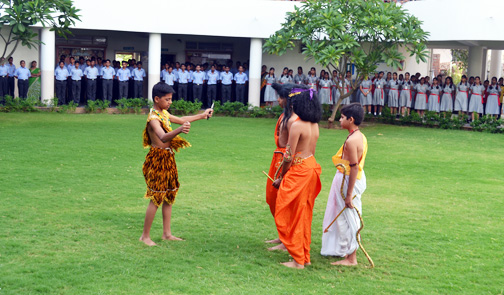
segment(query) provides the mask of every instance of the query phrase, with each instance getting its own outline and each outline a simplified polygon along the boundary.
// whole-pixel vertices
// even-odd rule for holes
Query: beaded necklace
[[[160,113],[160,112],[153,108],[152,107],[150,111],[156,114],[161,120],[163,124],[168,130],[168,132],[171,132],[172,130],[171,126],[171,122],[168,117],[165,110],[163,110],[163,114]]]

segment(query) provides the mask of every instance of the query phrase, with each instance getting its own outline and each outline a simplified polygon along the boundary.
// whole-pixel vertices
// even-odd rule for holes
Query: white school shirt
[[[17,68],[14,74],[14,76],[18,77],[19,80],[25,80],[31,77],[31,71],[24,67],[20,67],[18,68]]]
[[[129,81],[130,76],[131,78],[131,73],[129,69],[127,68],[125,69],[121,68],[117,71],[116,76],[117,76],[119,81]]]
[[[173,86],[175,81],[177,80],[177,76],[172,70],[172,73],[166,72],[163,73],[163,79],[167,85]]]
[[[94,67],[88,66],[90,67],[86,67],[85,71],[84,69],[84,74],[87,78],[88,79],[96,79],[98,76],[98,69],[95,67]]]
[[[206,78],[206,74],[204,72],[200,71],[201,72],[193,72],[192,75],[193,83],[198,85],[199,84],[203,84],[204,79]]]
[[[207,77],[206,77],[208,85],[216,85],[218,80],[219,80],[219,73],[216,71],[213,72],[213,74],[210,70],[207,74]]]
[[[112,67],[107,68],[106,66],[101,69],[101,75],[103,79],[108,79],[106,80],[113,79],[116,73],[115,69]]]
[[[187,71],[183,71],[185,72],[180,71],[178,75],[178,82],[181,83],[185,84],[188,83],[190,77],[190,73]]]
[[[14,77],[15,75],[16,70],[16,66],[14,64],[10,65],[8,62],[6,65],[8,69],[8,73],[9,77]]]
[[[143,68],[139,70],[138,68],[135,68],[132,73],[132,77],[133,77],[135,81],[143,81],[143,78],[146,77],[146,74],[144,69]]]
[[[220,80],[221,80],[223,85],[231,85],[232,83],[233,78],[233,74],[231,72],[225,73],[227,72],[222,72],[220,76]]]
[[[69,75],[68,71],[66,67],[60,68],[62,67],[58,67],[55,71],[55,74],[56,80],[61,81],[65,81]]]
[[[235,80],[237,84],[245,84],[248,80],[248,78],[246,74],[244,73],[237,73],[236,75],[235,73],[234,80]]]
[[[70,73],[72,78],[72,80],[76,81],[80,81],[82,76],[83,76],[83,73],[81,69],[77,69],[74,67],[71,71]]]

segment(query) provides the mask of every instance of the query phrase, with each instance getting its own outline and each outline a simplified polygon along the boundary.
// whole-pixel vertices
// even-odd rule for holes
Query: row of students
[[[195,71],[187,68],[185,64],[181,64],[179,68],[174,68],[170,64],[166,63],[160,74],[162,81],[176,89],[178,98],[186,100],[197,100],[205,102],[208,107],[214,101],[221,98],[223,102],[230,101],[232,96],[233,84],[235,84],[234,91],[236,101],[246,103],[246,88],[248,81],[248,75],[245,71],[244,67],[240,65],[236,74],[232,73],[228,65],[222,67],[223,71],[217,71],[217,65],[211,65],[209,70],[206,70],[204,66],[199,64],[195,66]],[[190,92],[192,89],[192,97]]]
[[[482,84],[479,77],[469,77],[469,81],[464,74],[459,85],[454,85],[452,78],[439,75],[430,82],[430,77],[422,77],[419,72],[411,77],[410,73],[400,74],[388,72],[386,78],[383,72],[378,72],[373,78],[365,77],[356,91],[342,101],[342,105],[349,104],[353,101],[360,102],[370,115],[374,108],[374,115],[381,115],[382,106],[388,106],[393,114],[409,115],[412,109],[417,110],[422,117],[426,111],[445,112],[457,111],[461,113],[470,113],[474,121],[474,113],[498,116],[503,110],[504,79],[493,77],[491,83],[487,81]],[[317,78],[315,68],[310,69],[308,76],[304,75],[302,67],[298,67],[298,73],[292,77],[292,71],[285,67],[280,76],[275,76],[275,69],[271,68],[264,78],[265,92],[264,96],[266,105],[270,105],[277,99],[276,94],[271,85],[276,82],[282,84],[291,83],[307,85],[317,91],[322,104],[333,104],[339,100],[341,93],[345,94],[349,92],[353,81],[350,71],[343,77],[342,73],[335,78],[338,72],[334,71],[331,78],[323,69]]]
[[[14,90],[15,80],[17,80],[19,96],[21,98],[27,98],[29,84],[28,79],[32,76],[30,70],[26,68],[26,64],[24,60],[20,60],[20,67],[18,68],[14,65],[12,56],[10,57],[7,63],[4,63],[5,59],[3,57],[0,63],[0,99],[7,95],[14,97]]]
[[[434,77],[431,84],[429,77],[422,77],[418,80],[418,75],[410,76],[407,72],[403,79],[394,72],[391,80],[383,79],[383,72],[379,72],[374,79],[367,78],[362,82],[359,90],[360,100],[370,115],[372,106],[377,110],[381,115],[381,107],[387,104],[393,114],[409,114],[411,109],[416,109],[422,117],[425,111],[444,112],[458,111],[460,113],[471,113],[474,121],[474,112],[481,115],[486,114],[496,116],[501,113],[501,105],[503,90],[502,85],[503,79],[498,83],[497,78],[493,77],[491,83],[487,81],[486,86],[481,83],[480,77],[470,78],[469,83],[465,74],[458,85],[454,85],[452,78],[447,76],[443,81],[442,76]]]
[[[94,59],[89,66],[81,67],[80,62],[76,61],[69,65],[65,65],[64,61],[60,61],[58,66],[55,70],[56,96],[60,102],[65,103],[67,95],[67,86],[72,87],[68,89],[69,98],[78,104],[81,99],[82,78],[86,78],[85,92],[88,100],[96,101],[98,91],[100,91],[104,100],[112,102],[113,94],[113,81],[118,80],[119,98],[127,98],[130,81],[133,81],[133,97],[143,97],[143,84],[146,73],[142,66],[141,62],[136,63],[136,67],[130,70],[126,61],[122,61],[122,68],[116,70],[111,67],[111,61],[107,59],[102,67],[96,67]],[[98,90],[97,81],[100,77],[101,82],[101,86]]]

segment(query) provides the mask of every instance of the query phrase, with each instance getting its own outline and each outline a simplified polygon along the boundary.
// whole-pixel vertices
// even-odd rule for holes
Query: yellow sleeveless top
[[[358,170],[357,179],[361,179],[368,148],[367,141],[367,139],[364,134],[361,133],[363,138],[363,152],[362,156],[359,160],[358,166]],[[339,163],[340,163],[344,164],[347,168],[347,173],[345,174],[349,175],[350,173],[350,165],[349,161],[345,160],[342,159],[343,149],[344,145],[342,145],[336,154],[332,158],[332,160],[335,165]],[[342,173],[344,173],[344,169],[341,167],[337,167],[338,170]]]
[[[169,113],[165,110],[160,112],[152,108],[149,113],[146,125],[143,131],[143,145],[145,149],[151,146],[151,140],[148,131],[148,126],[149,122],[153,120],[157,120],[161,122],[163,130],[168,133],[172,131],[171,122],[169,118]],[[178,151],[180,148],[191,147],[191,144],[178,135],[172,139],[170,143],[173,150]]]

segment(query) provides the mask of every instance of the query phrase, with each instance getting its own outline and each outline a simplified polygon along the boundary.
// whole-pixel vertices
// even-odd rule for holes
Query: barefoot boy
[[[320,103],[317,96],[312,89],[304,89],[308,86],[297,85],[288,96],[286,108],[299,117],[289,127],[289,135],[283,160],[282,169],[278,179],[272,184],[279,189],[276,200],[275,221],[279,235],[281,241],[289,253],[293,257],[294,261],[283,263],[286,267],[297,268],[302,268],[310,263],[311,228],[314,202],[321,189],[320,177],[321,167],[316,161],[314,155],[319,134],[319,123],[322,113]]]
[[[298,117],[294,114],[292,114],[291,106],[287,109],[287,99],[291,89],[296,86],[293,84],[287,84],[283,85],[278,83],[273,83],[272,87],[274,88],[278,95],[277,100],[279,104],[285,110],[278,119],[275,129],[275,135],[274,133],[275,142],[277,147],[274,152],[268,175],[273,179],[278,179],[281,169],[286,146],[289,136],[288,129]],[[268,177],[266,185],[266,201],[274,218],[275,215],[275,209],[278,189],[273,186],[273,182]],[[286,250],[282,244],[274,247],[269,248],[269,250]],[[278,238],[277,239],[266,241],[266,243],[280,244],[282,242]]]
[[[145,197],[150,200],[146,213],[143,232],[139,240],[150,246],[157,245],[150,239],[150,229],[158,207],[162,205],[163,223],[163,233],[162,238],[165,240],[182,240],[172,235],[170,226],[172,206],[175,200],[179,187],[178,174],[173,151],[177,151],[182,148],[191,146],[186,140],[177,135],[181,133],[189,133],[191,122],[212,117],[212,110],[208,109],[201,114],[179,118],[168,113],[168,110],[172,102],[173,88],[165,83],[161,82],[153,86],[152,95],[154,104],[148,116],[147,123],[143,135],[143,145],[150,148],[143,166],[143,172],[147,186]],[[182,125],[178,128],[172,131],[171,122]]]
[[[334,163],[343,163],[349,171],[346,176],[343,190],[344,196],[341,196],[341,188],[344,170],[339,168],[334,178],[330,192],[323,222],[323,229],[327,228],[342,209],[349,208],[343,212],[329,229],[322,237],[322,244],[321,255],[345,257],[346,259],[332,263],[334,265],[357,265],[356,252],[358,248],[358,243],[356,237],[357,230],[360,228],[360,219],[354,207],[361,212],[362,208],[361,197],[366,188],[366,177],[363,169],[367,151],[367,138],[360,132],[359,127],[364,117],[364,111],[360,103],[352,103],[341,108],[341,127],[348,130],[349,134],[344,144],[333,158]]]

